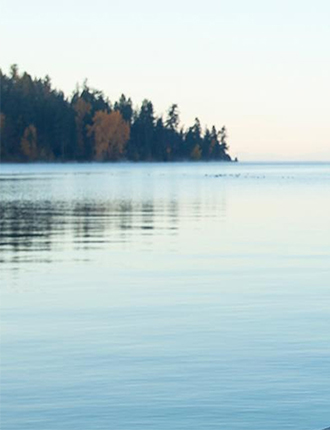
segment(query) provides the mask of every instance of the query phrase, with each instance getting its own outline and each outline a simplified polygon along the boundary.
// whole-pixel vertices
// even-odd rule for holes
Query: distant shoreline
[[[177,104],[172,104],[164,115],[156,115],[153,104],[150,100],[144,99],[140,107],[134,107],[132,100],[122,94],[119,100],[112,102],[100,91],[89,87],[86,82],[75,90],[71,97],[67,98],[62,91],[53,88],[50,77],[40,78],[33,78],[27,72],[19,73],[17,65],[12,65],[8,76],[0,71],[1,98],[0,129],[1,136],[0,159],[4,161],[29,162],[61,162],[68,161],[85,162],[89,161],[110,162],[127,160],[133,162],[150,161],[155,162],[198,161],[232,161],[228,151],[228,134],[225,125],[220,128],[203,126],[197,116],[191,126],[185,127],[180,124],[180,114]]]
[[[33,161],[11,160],[0,160],[0,165],[12,164],[31,165],[46,165],[50,164],[61,165],[70,164],[85,165],[83,164],[89,165],[93,164],[100,165],[133,164],[131,165],[146,164],[178,164],[183,163],[196,164],[209,163],[228,164],[241,162],[237,159],[223,160],[180,160],[163,161],[159,160],[141,160],[139,161],[125,160],[106,160],[102,161],[94,160],[79,161],[75,160],[37,160]]]

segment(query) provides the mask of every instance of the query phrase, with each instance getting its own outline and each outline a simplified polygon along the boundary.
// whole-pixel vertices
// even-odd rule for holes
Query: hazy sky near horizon
[[[152,99],[157,114],[165,113],[171,103],[179,104],[182,123],[189,126],[198,115],[203,125],[228,126],[230,153],[243,159],[330,159],[330,0],[279,0],[275,1],[255,0],[154,1],[150,0],[115,2],[111,0],[78,1],[60,0],[54,2],[38,0],[23,1],[1,0],[0,9],[1,30],[0,67],[7,73],[10,64],[17,63],[20,69],[38,77],[49,74],[54,85],[70,95],[77,83],[87,78],[90,86],[102,90],[113,101],[123,93],[131,97],[136,105],[146,98]]]

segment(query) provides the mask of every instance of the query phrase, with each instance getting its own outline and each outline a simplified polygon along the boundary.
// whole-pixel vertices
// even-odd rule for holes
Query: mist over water
[[[1,430],[109,430],[221,429],[236,430],[316,430],[329,426],[330,376],[330,164],[314,163],[201,163],[141,164],[0,165],[1,384]]]

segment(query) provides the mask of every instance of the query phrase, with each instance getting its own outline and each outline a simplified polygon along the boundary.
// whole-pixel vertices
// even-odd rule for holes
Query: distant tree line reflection
[[[177,230],[178,204],[174,201],[166,205],[149,201],[142,202],[126,201],[120,200],[106,203],[86,202],[77,202],[73,204],[66,202],[53,202],[44,200],[35,202],[27,201],[7,201],[0,203],[0,250],[25,251],[44,251],[64,247],[64,241],[72,242],[77,249],[82,246],[89,246],[93,244],[116,241],[129,242],[132,235],[143,234],[156,229],[160,232],[173,231]],[[157,212],[163,214],[156,219]]]

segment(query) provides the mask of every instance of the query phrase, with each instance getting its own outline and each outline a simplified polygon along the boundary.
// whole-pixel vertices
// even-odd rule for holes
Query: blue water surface
[[[144,164],[126,164],[0,165],[1,387],[1,430],[318,430],[330,425],[330,165],[326,163],[198,163]]]

